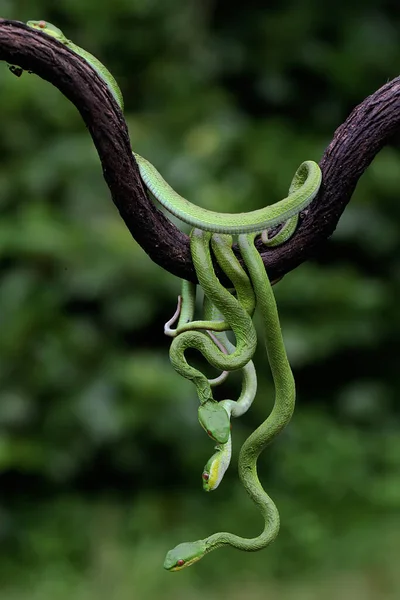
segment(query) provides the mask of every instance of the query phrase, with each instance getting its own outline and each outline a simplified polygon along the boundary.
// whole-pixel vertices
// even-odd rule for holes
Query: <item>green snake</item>
[[[214,401],[212,396],[211,383],[201,371],[189,365],[185,357],[186,349],[193,348],[199,350],[214,367],[229,371],[243,368],[251,359],[256,347],[256,333],[249,313],[254,313],[255,297],[248,277],[233,253],[230,236],[221,236],[212,241],[225,260],[220,260],[220,265],[235,285],[239,298],[242,294],[241,289],[247,289],[245,307],[220,283],[213,269],[209,247],[210,235],[206,237],[194,235],[201,230],[191,230],[191,249],[197,274],[207,297],[212,297],[212,307],[222,313],[230,309],[228,322],[212,316],[204,321],[193,321],[194,300],[193,287],[185,282],[182,287],[184,313],[180,317],[177,328],[172,334],[180,333],[173,340],[170,350],[170,360],[177,372],[194,382],[200,401],[198,413],[199,421],[210,437],[220,443],[226,443],[230,435],[230,415],[222,405]],[[191,330],[200,326],[215,331],[220,329],[232,329],[236,335],[237,345],[229,355],[215,344],[216,338],[210,340],[210,331]],[[207,261],[207,268],[203,267]]]
[[[192,323],[197,323],[197,321],[193,321],[194,309],[195,311],[196,285],[183,279],[181,293],[178,297],[178,301],[176,310],[174,314],[164,325],[164,334],[170,337],[176,337],[181,330]],[[229,352],[212,330],[207,330],[208,334],[220,351],[226,354]],[[223,371],[218,377],[208,380],[211,387],[219,385],[225,381],[229,375],[229,371]],[[204,329],[204,321],[198,321],[199,325],[199,329]],[[177,326],[172,329],[172,325],[178,320]]]
[[[215,277],[209,247],[211,232],[234,234],[239,234],[239,247],[250,277],[263,318],[267,351],[276,390],[274,407],[270,415],[245,441],[239,455],[239,476],[248,494],[259,509],[264,519],[264,528],[260,535],[252,539],[246,539],[230,533],[220,532],[198,541],[181,544],[168,552],[163,566],[170,571],[179,570],[194,563],[211,551],[223,545],[229,545],[245,551],[254,551],[264,548],[276,537],[279,529],[279,514],[275,505],[260,484],[256,470],[258,456],[289,421],[293,411],[295,398],[294,382],[283,343],[274,295],[261,258],[254,245],[255,235],[282,223],[282,240],[289,238],[296,226],[299,213],[306,208],[317,195],[321,182],[321,172],[316,162],[304,161],[296,171],[286,198],[272,205],[251,212],[234,214],[213,212],[194,205],[176,193],[162,177],[153,165],[134,152],[141,176],[148,189],[169,212],[195,228],[191,235],[191,250],[201,265],[200,285],[236,335],[236,346],[234,351],[227,355],[220,351],[206,332],[195,330],[179,334],[172,343],[174,347],[171,357],[186,378],[192,367],[185,361],[184,352],[187,347],[199,349],[212,365],[222,369],[244,368],[253,355],[255,344],[253,340],[251,317],[245,309],[239,310],[238,303],[226,289],[226,300],[222,300],[224,288]],[[123,110],[122,94],[113,76],[95,57],[66,38],[61,30],[44,21],[28,21],[28,25],[57,39],[86,61],[104,82],[119,106]],[[203,376],[205,381],[199,381],[200,401],[207,406],[211,398],[209,381]],[[216,285],[209,286],[208,276]],[[268,234],[264,234],[263,241],[269,241]],[[221,410],[227,413],[222,405]]]
[[[206,463],[202,473],[203,489],[207,492],[213,491],[219,486],[230,463],[232,451],[232,441],[230,432],[228,440],[225,444],[218,444],[215,448],[215,452]],[[242,386],[241,393],[237,401],[229,400],[223,400],[218,403],[225,409],[229,417],[240,417],[249,409],[256,395],[257,389],[257,376],[253,361],[249,361],[242,369]],[[223,318],[222,314],[207,296],[204,296],[203,309],[204,318],[214,321],[219,320]],[[226,248],[230,250],[230,245],[229,236],[213,236],[212,240],[212,244],[214,251],[218,248],[217,256],[221,258],[220,251],[224,253]],[[233,352],[235,347],[229,340],[226,332],[222,332],[213,334],[217,342],[221,344],[226,351]],[[194,264],[196,272],[201,269],[201,265],[197,264],[195,260]],[[251,288],[252,295],[254,295],[253,289]],[[251,307],[252,311],[254,311],[253,305]]]
[[[215,448],[216,452],[210,457],[205,466],[202,473],[203,489],[208,492],[216,489],[219,485],[230,463],[231,458],[232,446],[231,435],[229,435],[228,441],[224,444],[218,444]],[[237,401],[229,400],[224,400],[218,403],[226,410],[229,417],[238,417],[243,415],[250,407],[255,397],[257,389],[257,377],[253,362],[249,361],[242,369],[242,388],[241,393]],[[223,343],[228,351],[233,351],[234,347],[223,332],[220,337],[224,336]]]
[[[219,213],[199,207],[179,195],[163,178],[154,166],[144,158],[134,152],[142,179],[148,189],[165,208],[176,217],[192,226],[207,231],[234,234],[257,232],[263,231],[292,219],[292,223],[296,222],[298,214],[310,204],[318,192],[321,181],[321,173],[318,165],[313,161],[306,161],[301,164],[294,175],[291,187],[292,192],[284,199],[272,205],[246,213]],[[115,79],[105,66],[94,56],[68,39],[61,30],[48,22],[43,20],[37,21],[29,20],[27,25],[44,33],[56,39],[85,60],[105,83],[121,110],[124,106],[122,93]],[[293,227],[288,229],[288,237],[292,232]]]
[[[203,305],[204,321],[193,321],[194,308],[195,304],[196,286],[186,281],[182,281],[182,295],[178,297],[178,306],[176,312],[163,329],[168,335],[173,336],[179,335],[180,327],[187,327],[197,323],[202,327],[203,323],[208,323],[215,331],[217,323],[223,320],[222,314],[205,295]],[[218,406],[224,408],[229,418],[242,416],[251,405],[255,397],[257,389],[257,377],[253,362],[249,361],[242,369],[242,388],[240,396],[237,401],[229,400],[220,401]],[[202,473],[203,489],[208,492],[217,489],[230,463],[232,448],[231,434],[227,442],[218,444],[215,448],[216,451],[207,462]],[[234,352],[235,347],[229,340],[225,332],[215,333],[207,331],[215,343],[223,353]],[[218,236],[221,238],[212,240],[214,249],[220,248],[221,253],[225,252],[224,248],[230,250],[230,242],[227,236]],[[238,271],[234,280],[245,285],[250,282],[246,274]],[[224,371],[220,377],[210,381],[210,385],[218,385],[224,381],[230,371]],[[209,426],[211,436],[214,440],[219,434],[214,430],[219,424],[210,419]],[[180,317],[176,329],[172,330],[170,325]],[[254,301],[248,305],[250,311],[254,312]],[[195,262],[195,270],[201,270],[201,264],[199,265]],[[254,297],[253,290],[250,283],[251,296]]]
[[[218,532],[202,540],[180,544],[168,552],[163,567],[170,571],[176,571],[191,565],[201,559],[206,554],[224,545],[228,545],[244,551],[257,551],[269,545],[275,538],[278,533],[280,524],[279,513],[274,503],[262,487],[258,478],[256,466],[258,457],[262,451],[279,433],[289,421],[294,410],[295,396],[294,381],[284,347],[274,295],[261,258],[254,245],[254,234],[239,235],[239,245],[241,253],[251,277],[256,295],[258,305],[263,317],[265,341],[272,374],[276,390],[274,407],[268,418],[250,435],[241,448],[238,465],[239,475],[247,493],[260,510],[264,520],[264,529],[260,535],[252,539],[243,538],[227,532]]]
[[[205,375],[199,370],[188,364],[185,355],[186,349],[195,348],[202,354],[211,365],[219,369],[231,371],[243,368],[252,358],[257,344],[257,337],[251,317],[236,298],[221,284],[214,271],[210,251],[211,232],[204,235],[200,229],[192,229],[190,236],[190,246],[194,264],[201,266],[196,271],[201,286],[205,294],[216,308],[224,315],[230,329],[234,332],[236,339],[236,346],[233,352],[228,355],[219,351],[206,333],[201,331],[185,331],[174,338],[170,348],[170,362],[177,372],[195,384],[200,403],[198,415],[201,424],[210,436],[219,443],[227,443],[230,432],[230,422],[226,410],[212,399],[211,388]],[[237,263],[245,279],[247,277],[234,254],[228,238],[221,236],[220,242],[223,246],[222,254],[230,259],[220,264],[221,268],[232,278],[232,264]],[[213,329],[217,325],[216,321],[207,321],[207,329]]]

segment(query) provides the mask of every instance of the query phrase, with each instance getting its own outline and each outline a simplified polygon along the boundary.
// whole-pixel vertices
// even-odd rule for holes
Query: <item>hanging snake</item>
[[[216,533],[202,540],[180,544],[167,553],[164,566],[169,571],[179,570],[192,564],[216,548],[227,545],[246,551],[260,550],[273,541],[279,531],[279,514],[275,505],[263,488],[257,476],[257,459],[263,450],[287,424],[293,412],[295,399],[294,381],[284,347],[274,295],[261,258],[254,245],[255,235],[280,224],[286,239],[293,233],[300,212],[310,204],[317,194],[321,183],[321,172],[316,162],[304,161],[294,175],[288,196],[275,204],[247,213],[219,213],[196,206],[178,194],[162,177],[155,167],[137,153],[133,153],[138,165],[141,177],[148,189],[169,212],[193,227],[191,235],[191,252],[200,265],[199,281],[206,294],[221,313],[225,322],[235,332],[236,344],[234,351],[227,355],[220,350],[207,333],[197,330],[180,333],[171,344],[171,359],[175,367],[186,377],[196,379],[198,374],[193,374],[184,357],[186,347],[194,347],[200,350],[210,363],[221,369],[244,368],[253,355],[255,344],[253,339],[251,317],[246,309],[239,310],[236,302],[231,302],[232,296],[219,282],[214,273],[209,246],[212,233],[239,234],[239,248],[250,277],[259,309],[263,318],[266,348],[276,391],[273,409],[265,421],[248,437],[240,451],[238,466],[240,478],[249,496],[259,509],[264,519],[264,529],[258,537],[249,539],[225,532]],[[122,111],[123,107],[122,94],[113,76],[98,59],[66,38],[61,30],[45,21],[27,21],[29,26],[55,38],[85,60],[105,83]],[[205,404],[211,399],[209,382],[204,376],[198,387],[201,403]],[[19,74],[20,67],[11,64],[12,71]],[[269,240],[268,233],[263,233],[263,241]]]

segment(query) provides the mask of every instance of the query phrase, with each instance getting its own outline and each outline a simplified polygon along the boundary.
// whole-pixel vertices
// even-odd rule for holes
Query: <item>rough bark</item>
[[[131,234],[154,262],[178,277],[196,281],[190,254],[188,237],[178,229],[159,211],[148,197],[141,182],[137,166],[133,158],[126,124],[122,114],[104,83],[86,62],[58,41],[19,22],[0,19],[0,59],[34,72],[57,87],[78,109],[92,137],[101,161],[104,177],[111,192],[112,198]],[[400,78],[396,78],[365,99],[336,131],[319,164],[323,174],[323,182],[320,191],[293,237],[281,247],[266,249],[260,244],[259,248],[270,279],[279,278],[315,254],[320,246],[333,232],[355,188],[359,178],[378,152],[400,129]]]

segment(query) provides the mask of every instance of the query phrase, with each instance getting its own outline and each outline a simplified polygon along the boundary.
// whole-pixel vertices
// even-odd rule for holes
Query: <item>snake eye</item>
[[[46,28],[47,24],[46,21],[42,21],[44,20],[40,21],[39,20],[38,26],[41,28]]]
[[[208,481],[209,479],[209,473],[205,471],[204,471],[202,475],[203,480]]]
[[[180,567],[182,566],[186,563],[185,562],[183,559],[179,559],[176,564],[178,564],[176,565]]]

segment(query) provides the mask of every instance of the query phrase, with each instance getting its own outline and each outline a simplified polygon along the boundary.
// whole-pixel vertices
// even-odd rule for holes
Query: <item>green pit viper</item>
[[[239,247],[254,286],[258,305],[263,317],[265,339],[268,356],[276,390],[274,406],[269,416],[247,439],[240,450],[238,465],[239,476],[249,496],[260,510],[264,520],[264,528],[261,534],[255,538],[248,539],[226,532],[219,532],[201,540],[180,544],[168,552],[163,566],[170,571],[176,571],[191,565],[199,560],[206,554],[226,544],[243,551],[257,551],[269,545],[275,538],[279,530],[280,522],[278,511],[274,503],[262,487],[258,477],[256,468],[258,456],[262,451],[288,423],[294,410],[295,396],[294,381],[284,347],[274,295],[261,258],[254,245],[255,234],[242,235],[239,238]],[[194,233],[200,237],[205,237],[209,234],[196,229]]]
[[[257,376],[253,361],[249,361],[242,369],[242,386],[241,393],[237,401],[229,400],[223,400],[218,403],[225,409],[229,417],[240,417],[249,409],[256,395],[257,389]],[[207,462],[202,472],[203,489],[208,492],[215,490],[219,485],[230,463],[232,450],[231,433],[226,444],[218,444],[215,448],[216,451]],[[205,297],[203,310],[205,318],[215,321],[222,319],[222,314],[216,308],[206,295]],[[229,340],[225,332],[215,333],[216,341],[221,344],[226,351],[233,352],[235,347]],[[202,267],[195,263],[196,270]]]
[[[196,286],[186,281],[182,281],[182,293],[178,298],[178,306],[174,315],[165,325],[164,332],[174,338],[181,330],[186,331],[193,325],[195,329],[204,328],[206,323],[212,330],[207,331],[210,336],[219,349],[226,354],[235,350],[235,346],[231,343],[224,331],[217,333],[218,327],[223,321],[223,316],[207,296],[204,296],[203,309],[204,321],[194,321],[193,317],[195,308]],[[240,396],[237,401],[229,400],[223,400],[218,403],[219,408],[223,407],[229,418],[242,416],[251,405],[255,397],[257,389],[257,377],[253,362],[249,361],[242,369],[242,388]],[[207,462],[202,473],[203,489],[208,492],[217,489],[230,463],[232,446],[230,430],[227,443],[220,443],[215,447],[216,451]],[[231,277],[231,281],[242,286],[249,285],[249,296],[247,304],[248,311],[253,314],[255,307],[255,298],[251,282],[241,267]],[[211,242],[217,258],[226,255],[226,250],[230,255],[231,241],[231,236],[214,235]],[[212,414],[208,424],[210,437],[214,439],[219,435],[215,430],[220,424],[214,422]],[[209,382],[213,386],[218,385],[224,381],[230,371],[224,371],[219,377]],[[202,270],[202,263],[195,260],[194,264],[196,272]],[[171,329],[171,325],[179,318],[176,329]],[[201,414],[199,418],[201,423]]]
[[[263,532],[255,538],[247,539],[230,533],[220,532],[198,541],[181,544],[168,552],[163,566],[170,571],[179,570],[192,564],[214,549],[224,545],[229,545],[245,551],[255,551],[266,547],[277,535],[279,528],[279,514],[275,505],[263,489],[259,481],[256,468],[258,456],[289,421],[294,407],[295,391],[293,378],[284,348],[274,296],[261,258],[254,245],[255,235],[283,223],[285,234],[289,238],[296,225],[299,213],[309,205],[317,194],[321,183],[321,172],[316,162],[304,161],[296,171],[287,197],[274,204],[252,212],[231,214],[213,212],[194,205],[176,193],[162,177],[153,165],[134,152],[141,176],[148,189],[169,212],[196,229],[192,230],[191,239],[199,242],[204,271],[212,269],[209,247],[211,232],[234,234],[239,234],[239,247],[250,276],[259,307],[263,316],[266,346],[276,390],[275,402],[271,414],[245,441],[239,455],[239,476],[249,496],[260,510],[265,522]],[[95,57],[66,38],[61,30],[45,21],[27,21],[29,26],[55,38],[85,60],[105,83],[118,105],[123,110],[122,94],[113,76]],[[244,309],[238,324],[236,314],[231,313],[231,307],[221,306],[218,298],[214,298],[213,291],[209,290],[208,295],[232,328],[236,330],[236,350],[228,356],[243,359],[237,348],[246,332],[248,313]],[[192,347],[207,349],[207,341],[201,331],[188,331],[194,338]],[[247,353],[245,360],[238,360],[238,368],[244,368],[253,354],[244,348],[242,353]],[[212,340],[208,338],[211,354],[218,349]],[[183,365],[184,359],[179,352],[175,359]],[[223,361],[209,361],[220,369]],[[14,73],[20,67],[11,66]],[[264,241],[268,240],[268,234],[264,234]]]

